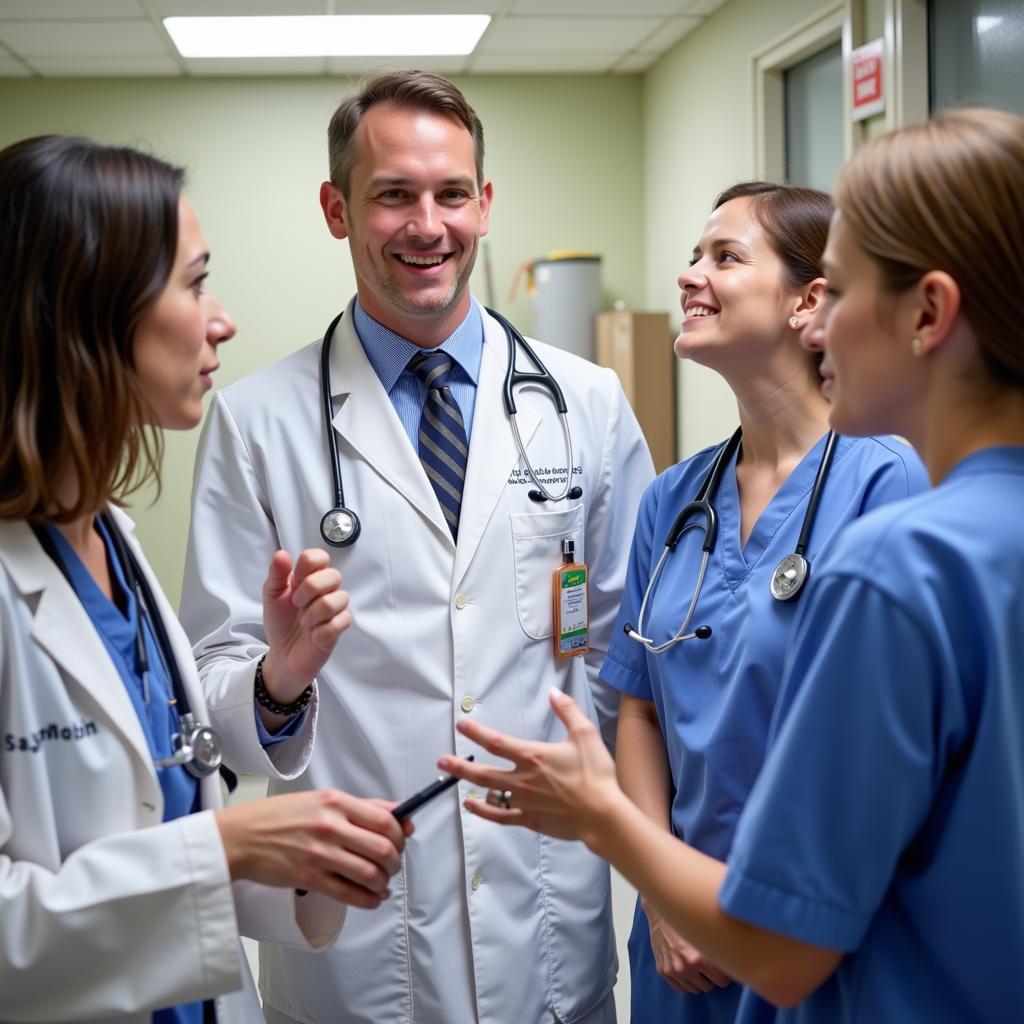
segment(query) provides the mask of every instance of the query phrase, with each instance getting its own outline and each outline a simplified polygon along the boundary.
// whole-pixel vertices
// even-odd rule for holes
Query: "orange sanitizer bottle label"
[[[589,638],[587,584],[588,570],[586,564],[573,562],[574,542],[567,539],[562,542],[563,565],[556,570],[553,577],[554,654],[563,660],[589,651]]]

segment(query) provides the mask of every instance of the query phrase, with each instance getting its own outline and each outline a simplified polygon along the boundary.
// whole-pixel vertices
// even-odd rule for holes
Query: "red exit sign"
[[[885,110],[884,84],[884,40],[877,39],[852,51],[850,69],[852,80],[852,120],[859,121]]]

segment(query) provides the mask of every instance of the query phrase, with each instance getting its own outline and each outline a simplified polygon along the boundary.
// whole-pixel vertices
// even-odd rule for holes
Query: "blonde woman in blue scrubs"
[[[815,572],[797,618],[765,762],[739,823],[727,865],[670,837],[624,795],[592,726],[563,695],[552,695],[552,704],[569,729],[569,743],[522,743],[465,722],[458,728],[517,766],[510,772],[443,758],[445,769],[504,792],[499,807],[467,802],[482,817],[582,840],[619,868],[670,923],[723,970],[778,1005],[780,1022],[927,1021],[931,1024],[1019,1020],[1024,1003],[1024,682],[1024,632],[1022,516],[1024,493],[1024,119],[1000,111],[963,109],[888,134],[864,146],[840,174],[825,266],[830,294],[822,369],[833,427],[852,435],[898,431],[923,455],[934,489],[873,513],[850,526]],[[747,992],[737,1019],[749,1022],[757,1010]]]
[[[615,756],[623,791],[659,826],[718,860],[728,856],[737,820],[761,766],[798,599],[776,600],[769,583],[780,561],[796,550],[826,446],[828,404],[821,392],[820,356],[800,346],[826,296],[820,263],[834,206],[825,192],[753,181],[731,187],[718,197],[688,267],[679,277],[683,321],[676,354],[717,371],[735,394],[743,439],[735,451],[720,443],[667,470],[648,488],[640,507],[620,616],[601,675],[622,694]],[[726,1024],[734,1019],[741,991],[725,971],[677,933],[647,901],[639,899],[629,944],[633,1024]],[[871,509],[927,488],[927,477],[917,456],[906,444],[889,437],[838,438],[810,532],[806,558],[815,567],[845,526]],[[688,609],[700,571],[704,533],[699,528],[686,532],[651,587],[666,538],[680,510],[693,500],[723,449],[730,453],[710,501],[718,516],[718,536],[688,630],[707,625],[712,633],[654,652],[624,633],[627,623],[660,646],[675,635]],[[639,611],[649,588],[651,592],[641,629]]]

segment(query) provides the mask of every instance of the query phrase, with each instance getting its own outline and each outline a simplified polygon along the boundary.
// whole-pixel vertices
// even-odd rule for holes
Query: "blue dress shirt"
[[[427,389],[416,375],[406,369],[409,360],[422,349],[378,322],[365,311],[357,298],[353,313],[355,331],[370,363],[382,383],[414,449],[418,452],[418,431]],[[484,336],[482,317],[478,306],[474,301],[467,316],[451,334],[438,347],[454,360],[448,386],[463,416],[467,440],[471,439],[471,433]]]

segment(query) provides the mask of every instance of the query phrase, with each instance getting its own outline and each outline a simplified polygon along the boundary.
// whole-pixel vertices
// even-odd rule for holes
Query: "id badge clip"
[[[565,537],[562,541],[563,564],[553,574],[553,598],[554,654],[558,659],[568,659],[587,652],[589,648],[589,633],[587,587],[588,569],[586,564],[574,562],[574,541]]]

